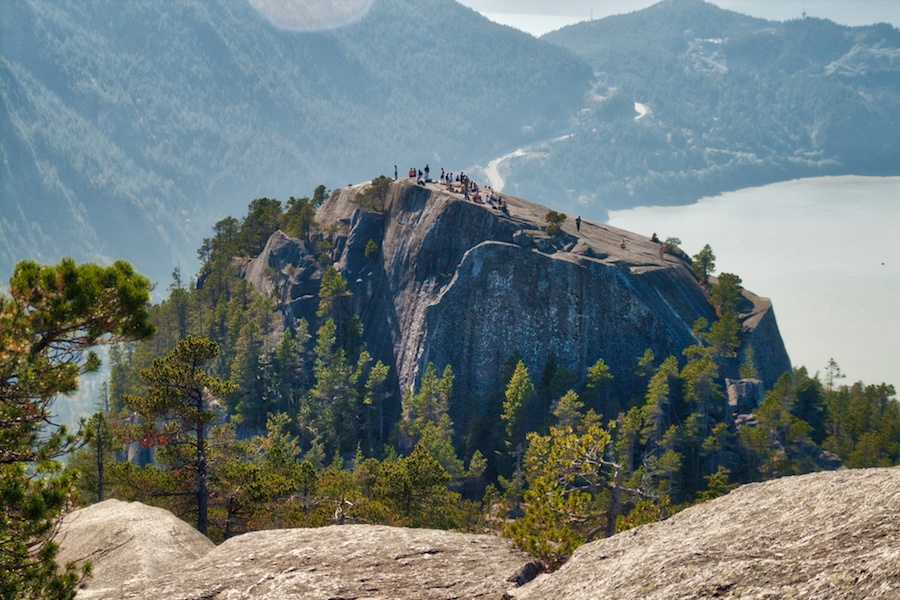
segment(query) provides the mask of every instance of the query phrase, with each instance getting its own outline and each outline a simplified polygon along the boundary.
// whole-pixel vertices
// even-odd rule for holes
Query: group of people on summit
[[[486,204],[509,215],[505,200],[488,186],[486,195],[482,196],[482,189],[462,171],[456,175],[441,168],[438,181],[446,187],[451,192],[461,194],[466,200],[470,200],[478,204]],[[410,179],[416,179],[418,185],[435,182],[430,178],[430,167],[428,163],[422,170],[411,166],[407,174]],[[398,172],[396,164],[394,170],[394,179],[398,179]]]
[[[485,197],[481,195],[481,188],[462,171],[454,177],[453,172],[447,172],[441,167],[439,180],[450,192],[461,194],[466,200],[470,200],[478,204],[486,204],[509,215],[509,213],[505,200],[488,185]],[[427,162],[423,170],[411,166],[408,171],[408,177],[416,180],[418,185],[423,186],[427,183],[435,183],[430,177],[430,166]],[[664,260],[665,246],[660,240],[655,232],[649,240],[658,245],[659,260]],[[576,230],[580,233],[582,220],[578,215],[575,220]],[[626,240],[622,239],[619,245],[622,250],[626,249]],[[394,165],[394,179],[398,180],[398,172],[397,165]]]

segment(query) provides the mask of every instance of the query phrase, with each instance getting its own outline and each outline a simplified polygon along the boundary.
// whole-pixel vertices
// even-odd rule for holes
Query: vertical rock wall
[[[515,351],[521,354],[535,379],[551,354],[583,379],[587,367],[601,357],[610,367],[616,385],[629,389],[638,358],[649,348],[660,360],[696,343],[690,328],[699,317],[716,318],[705,294],[682,259],[670,255],[660,256],[658,245],[639,236],[601,224],[584,221],[579,231],[569,219],[558,236],[548,236],[543,229],[547,208],[506,196],[508,212],[470,202],[436,184],[421,186],[403,180],[392,184],[387,208],[381,213],[363,211],[354,201],[367,184],[337,190],[319,210],[316,220],[331,237],[335,264],[348,281],[356,311],[362,315],[367,346],[374,356],[390,365],[399,389],[413,388],[430,361],[440,370],[450,364],[456,377],[454,414],[461,403],[482,402],[503,386],[502,375],[505,362]],[[313,302],[302,303],[301,298],[313,298],[318,274],[310,265],[309,246],[296,241],[299,251],[287,251],[283,237],[274,236],[267,251],[254,261],[283,276],[282,286],[296,318],[304,317],[315,325]],[[744,336],[754,347],[760,377],[767,386],[791,367],[768,301],[746,294],[755,309],[744,318]],[[262,267],[250,264],[246,272],[260,289],[267,289]],[[370,239],[380,246],[377,257],[365,257],[365,248]]]

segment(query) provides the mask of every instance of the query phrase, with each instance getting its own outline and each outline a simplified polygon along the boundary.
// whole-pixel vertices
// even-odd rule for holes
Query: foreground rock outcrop
[[[579,600],[602,598],[638,599],[763,598],[857,599],[900,598],[900,468],[824,472],[746,485],[717,500],[692,507],[666,520],[582,546],[558,572],[540,577],[515,593],[515,598],[525,600],[556,598]]]
[[[443,531],[362,525],[331,526],[326,528],[261,531],[237,536],[216,547],[189,526],[162,509],[110,500],[69,514],[65,520],[59,540],[61,547],[60,561],[90,559],[94,565],[95,577],[77,594],[80,599],[117,600],[128,599],[167,600],[284,599],[388,598],[416,600],[462,598],[503,599],[509,590],[535,577],[541,565],[528,555],[513,548],[508,540],[493,536],[463,534]]]
[[[57,539],[61,548],[57,559],[62,565],[70,561],[93,563],[94,569],[93,577],[79,594],[79,598],[114,598],[132,582],[142,585],[175,569],[191,564],[215,549],[215,545],[193,527],[166,510],[136,502],[132,503],[111,499],[73,512],[66,517]]]
[[[684,257],[660,253],[660,245],[636,234],[585,220],[578,229],[573,214],[563,223],[561,233],[551,237],[546,231],[547,208],[504,194],[507,211],[464,200],[461,195],[438,184],[417,185],[411,179],[392,182],[382,211],[362,210],[355,198],[369,187],[367,183],[335,191],[319,209],[315,219],[328,236],[333,262],[348,281],[354,312],[362,316],[367,350],[389,366],[400,390],[416,386],[429,361],[440,371],[449,364],[456,375],[454,393],[472,403],[505,386],[502,376],[505,362],[518,351],[533,374],[541,371],[551,355],[580,377],[600,357],[610,366],[614,384],[631,390],[637,360],[649,347],[660,360],[696,343],[691,327],[700,316],[713,322],[715,314]],[[245,277],[266,295],[280,297],[288,321],[303,318],[315,324],[321,268],[313,253],[317,242],[295,240],[276,232],[261,255],[244,266]],[[769,301],[746,292],[742,317],[744,349],[752,345],[760,377],[768,387],[791,366]],[[721,376],[736,377],[741,355],[733,363]],[[451,415],[459,425],[465,417],[451,404]],[[378,253],[366,252],[374,243]]]
[[[582,546],[559,572],[537,576],[537,562],[499,537],[362,525],[257,532],[234,537],[216,548],[190,527],[163,510],[111,500],[72,513],[65,519],[60,536],[60,561],[90,559],[94,565],[94,578],[77,594],[79,599],[213,600],[302,598],[307,599],[411,599],[493,598],[585,600],[589,599],[820,598],[847,600],[900,598],[900,467],[896,468],[824,472],[743,486],[724,497],[688,509],[666,520]]]

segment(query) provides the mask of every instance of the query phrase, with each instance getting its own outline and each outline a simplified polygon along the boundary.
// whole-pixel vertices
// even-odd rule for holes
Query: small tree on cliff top
[[[390,186],[392,179],[382,175],[372,180],[371,185],[364,191],[357,194],[355,198],[355,202],[364,208],[381,212],[385,210],[386,205],[390,192]]]
[[[547,228],[547,234],[555,236],[561,232],[561,225],[567,219],[567,215],[553,210],[550,210],[545,217],[546,222],[548,223]]]
[[[716,258],[709,244],[706,244],[700,252],[693,256],[693,261],[692,268],[695,274],[705,286],[709,283],[709,276],[714,273],[716,267],[715,262]]]

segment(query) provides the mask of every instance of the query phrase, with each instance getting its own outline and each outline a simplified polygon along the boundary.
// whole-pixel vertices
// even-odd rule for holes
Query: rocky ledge
[[[559,572],[537,576],[539,565],[533,558],[511,547],[507,540],[492,536],[362,525],[254,532],[235,537],[216,547],[186,524],[161,509],[111,500],[71,513],[65,518],[60,535],[60,560],[92,560],[95,576],[78,594],[79,599],[227,600],[234,599],[449,599],[454,598],[581,599],[822,598],[845,600],[900,599],[900,467],[824,472],[743,486],[723,497],[685,510],[663,522],[651,524],[582,546]]]
[[[67,515],[60,533],[60,562],[91,560],[95,575],[78,593],[78,599],[109,600],[139,599],[154,600],[209,600],[301,598],[310,600],[380,598],[419,600],[459,598],[499,599],[509,597],[507,591],[534,578],[542,566],[534,558],[513,548],[508,540],[494,536],[367,525],[348,525],[309,529],[257,531],[232,538],[217,547],[190,526],[163,510],[136,503],[108,500]]]
[[[900,468],[822,472],[743,486],[719,499],[689,508],[665,521],[651,524],[582,546],[558,572],[537,579],[515,594],[517,600],[560,598],[575,600],[606,598],[661,600],[715,598],[767,599],[792,598],[862,600],[900,598]]]

